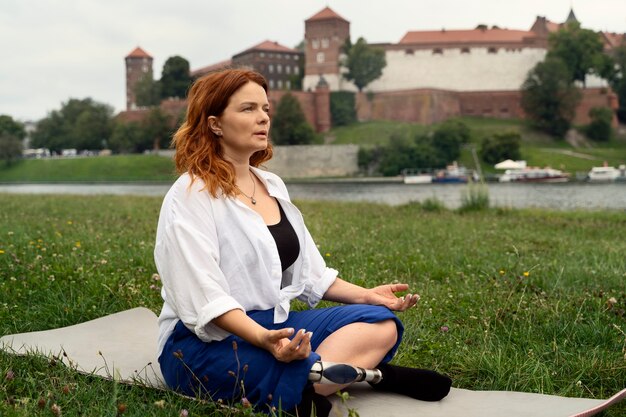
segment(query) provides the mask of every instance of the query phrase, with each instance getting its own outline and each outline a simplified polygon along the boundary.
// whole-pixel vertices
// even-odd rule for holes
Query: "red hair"
[[[227,106],[231,96],[240,88],[249,82],[253,82],[261,86],[267,93],[268,89],[266,79],[259,73],[243,69],[229,69],[211,73],[196,80],[191,87],[188,94],[188,103],[186,119],[174,135],[172,145],[175,149],[175,160],[176,168],[179,173],[189,173],[192,177],[192,182],[198,177],[203,180],[209,193],[216,198],[219,189],[226,195],[234,197],[237,193],[235,183],[235,173],[233,165],[223,158],[222,148],[219,138],[209,127],[208,120],[209,116],[220,117]],[[270,160],[273,154],[272,146],[269,142],[265,150],[255,152],[250,158],[250,165],[257,167],[264,162]]]

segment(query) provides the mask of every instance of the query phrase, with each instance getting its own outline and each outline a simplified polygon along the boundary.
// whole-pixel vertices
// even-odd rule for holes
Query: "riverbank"
[[[466,214],[414,204],[393,207],[378,204],[301,201],[299,205],[324,258],[348,280],[371,287],[392,280],[409,283],[422,297],[417,309],[400,314],[407,332],[394,363],[434,369],[451,375],[455,387],[485,390],[510,390],[602,399],[624,388],[626,343],[626,298],[623,232],[626,226],[623,213],[495,209]],[[145,306],[158,313],[161,303],[152,255],[154,236],[161,197],[106,196],[37,196],[0,194],[0,329],[0,334],[33,331],[70,325],[137,306]],[[173,416],[185,409],[192,415],[223,415],[210,404],[189,400],[163,391],[134,386],[125,386],[75,373],[57,363],[31,357],[17,357],[0,353],[0,415],[23,416],[40,414],[40,400],[46,409],[56,402],[65,415],[115,415],[123,405],[126,415]],[[622,403],[605,412],[608,417],[624,416],[626,404]]]

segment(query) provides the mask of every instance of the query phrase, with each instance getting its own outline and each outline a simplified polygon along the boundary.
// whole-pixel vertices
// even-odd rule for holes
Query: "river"
[[[601,184],[579,183],[553,184],[487,183],[491,206],[510,208],[545,208],[561,210],[581,209],[594,210],[608,209],[615,210],[626,210],[626,183],[609,183]],[[469,186],[463,184],[439,184],[407,185],[395,182],[365,181],[321,181],[317,182],[295,182],[287,184],[292,199],[309,200],[372,202],[393,205],[400,205],[412,202],[422,202],[428,199],[436,199],[451,209],[458,208]],[[97,194],[163,196],[169,188],[169,184],[0,184],[0,192],[27,194],[62,194],[93,195]]]

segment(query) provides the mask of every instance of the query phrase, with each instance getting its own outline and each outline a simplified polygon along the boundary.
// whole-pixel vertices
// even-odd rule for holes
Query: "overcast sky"
[[[138,45],[154,57],[155,78],[159,78],[164,61],[171,56],[180,55],[189,61],[192,70],[226,59],[247,48],[268,39],[290,47],[297,45],[304,37],[304,21],[327,5],[351,23],[352,40],[362,36],[369,42],[398,42],[408,30],[471,29],[478,24],[497,25],[503,28],[528,30],[538,14],[558,23],[565,21],[572,3],[577,17],[587,29],[626,33],[626,0],[325,0],[0,0],[0,114],[7,114],[21,121],[40,119],[69,99],[90,97],[97,101],[109,104],[118,112],[125,108],[125,82],[124,57]]]

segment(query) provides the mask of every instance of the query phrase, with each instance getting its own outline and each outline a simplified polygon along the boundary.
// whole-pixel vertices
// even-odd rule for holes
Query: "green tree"
[[[515,132],[506,132],[492,135],[484,138],[481,143],[480,154],[482,160],[487,163],[491,164],[495,164],[507,159],[517,160],[521,159],[521,150],[520,152],[521,137],[519,133]]]
[[[12,119],[14,118],[7,115],[0,115],[0,160],[4,161],[5,165],[9,165],[21,157],[23,148],[22,143],[23,140],[26,136],[26,132],[23,124]]]
[[[272,126],[271,135],[273,143],[277,145],[286,145],[309,144],[315,141],[315,133],[313,129],[306,120],[305,116],[297,99],[292,95],[287,93],[280,99],[276,108],[276,112],[271,124]]]
[[[446,121],[435,130],[432,137],[432,145],[439,160],[446,164],[458,159],[461,152],[461,146],[469,142],[470,136],[470,130],[467,125],[459,121]]]
[[[580,91],[572,84],[570,73],[563,61],[557,58],[551,57],[539,63],[531,70],[522,86],[522,108],[535,127],[550,134],[561,137],[566,133],[570,126],[581,96]]]
[[[147,117],[143,119],[141,125],[143,141],[137,147],[137,151],[142,152],[149,149],[156,150],[168,148],[172,137],[174,128],[173,127],[174,122],[170,116],[159,108],[155,107],[149,111]]]
[[[22,153],[22,141],[17,137],[9,133],[4,132],[0,132],[0,160],[4,161],[5,165],[8,166],[21,157]]]
[[[332,124],[335,127],[348,125],[356,122],[355,97],[355,93],[344,91],[330,92],[330,109]]]
[[[598,141],[609,141],[612,135],[612,123],[614,114],[611,109],[604,107],[592,107],[588,114],[591,120],[591,121],[584,129],[587,136],[592,139]]]
[[[626,123],[626,43],[622,43],[621,45],[615,48],[612,52],[613,74],[608,78],[611,87],[618,97],[619,106],[617,110],[617,117],[622,123]]]
[[[191,83],[190,69],[189,62],[185,59],[179,56],[174,56],[167,59],[163,67],[160,83],[161,89],[161,98],[185,98],[189,87]]]
[[[140,123],[134,122],[116,122],[113,132],[109,141],[109,148],[116,153],[129,153],[140,152],[140,148],[145,147],[146,142],[144,131]]]
[[[365,39],[360,37],[355,44],[351,45],[349,38],[344,46],[344,52],[347,54],[341,65],[347,68],[347,72],[343,74],[344,78],[353,82],[360,92],[370,83],[382,75],[382,71],[386,65],[385,53],[383,49],[368,45]]]
[[[601,75],[606,69],[603,64],[603,60],[600,58],[603,54],[603,43],[599,34],[591,30],[581,28],[579,22],[570,22],[557,32],[550,34],[549,39],[549,50],[548,57],[554,57],[559,58],[564,62],[570,73],[573,80],[580,81],[585,85],[585,78],[587,74],[594,73]],[[597,68],[600,64],[601,68]]]
[[[33,147],[47,148],[58,153],[63,149],[72,148],[83,150],[87,149],[94,150],[104,148],[113,128],[112,117],[113,109],[106,104],[95,102],[91,98],[81,99],[71,99],[62,104],[61,109],[50,112],[48,116],[38,122],[36,130],[33,135],[32,140]]]
[[[161,83],[153,79],[152,72],[144,74],[137,83],[134,90],[136,99],[136,104],[141,107],[149,107],[159,105],[161,98]]]

